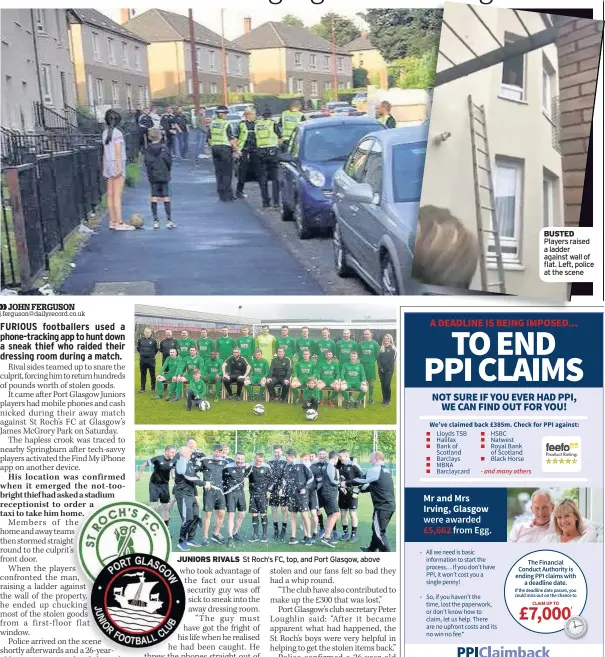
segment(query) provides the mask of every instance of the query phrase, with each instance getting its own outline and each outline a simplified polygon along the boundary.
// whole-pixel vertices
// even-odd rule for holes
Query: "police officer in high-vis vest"
[[[263,111],[263,118],[256,121],[255,130],[257,151],[259,159],[258,178],[262,196],[263,208],[268,208],[271,204],[268,188],[268,181],[272,182],[272,199],[274,208],[279,208],[279,192],[278,175],[279,153],[281,138],[281,131],[279,127],[271,118],[271,112],[268,108]]]
[[[232,188],[233,160],[233,152],[237,147],[237,140],[233,134],[231,123],[226,119],[229,111],[226,106],[222,105],[216,109],[216,117],[211,121],[208,139],[211,146],[218,193],[220,200],[225,202],[234,200]]]
[[[238,136],[238,151],[239,155],[238,176],[238,180],[236,190],[236,198],[240,199],[244,197],[244,187],[249,169],[252,169],[258,177],[258,156],[256,148],[256,136],[255,132],[256,122],[256,111],[254,109],[244,112],[244,120],[240,122]]]
[[[291,104],[290,109],[283,112],[282,113],[278,124],[282,131],[283,142],[282,145],[282,149],[285,150],[296,127],[299,123],[305,120],[304,115],[301,110],[301,102],[295,99]]]
[[[385,125],[389,129],[398,127],[396,121],[391,114],[391,104],[387,101],[381,101],[379,108],[379,113],[378,120]]]

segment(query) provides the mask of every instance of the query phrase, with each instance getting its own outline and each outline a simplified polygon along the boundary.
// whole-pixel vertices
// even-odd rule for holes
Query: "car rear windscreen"
[[[302,146],[302,158],[308,161],[318,162],[337,161],[346,161],[358,141],[366,135],[380,129],[381,126],[374,123],[356,123],[344,124],[339,122],[337,125],[320,127],[312,130],[306,130],[304,134],[304,142]]]
[[[426,153],[427,142],[415,142],[417,143],[400,144],[393,147],[393,177],[394,199],[395,203],[415,202],[419,202],[421,194],[423,173],[424,169]]]

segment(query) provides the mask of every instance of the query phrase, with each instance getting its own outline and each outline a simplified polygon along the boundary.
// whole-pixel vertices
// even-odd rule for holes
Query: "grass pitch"
[[[265,552],[269,553],[280,552],[359,552],[359,547],[367,547],[370,543],[372,531],[372,518],[373,508],[369,493],[360,494],[359,501],[358,516],[359,522],[357,534],[358,539],[357,543],[339,542],[335,548],[330,548],[318,542],[310,547],[298,545],[291,546],[286,543],[272,541],[273,527],[270,508],[268,513],[269,527],[268,531],[269,541],[265,543],[258,542],[252,543],[248,541],[252,536],[252,516],[247,512],[240,531],[240,536],[245,537],[246,541],[231,548],[211,542],[207,546],[200,548],[191,548],[189,552],[224,552],[228,551],[241,552]],[[172,548],[175,553],[180,552],[177,547],[178,537],[180,526],[180,517],[176,506],[171,513],[169,529],[172,541]],[[149,501],[148,491],[149,473],[145,472],[136,486],[135,490],[136,500],[147,505]],[[395,519],[394,515],[387,529],[387,534],[391,551],[396,551],[396,534]],[[221,530],[222,536],[227,537],[227,516]],[[339,534],[343,533],[340,518],[336,526]],[[196,534],[196,539],[200,539],[203,534],[201,527]],[[300,517],[297,538],[301,540]],[[290,536],[290,526],[288,522],[287,535],[287,540]],[[248,503],[248,490],[245,486],[246,502]],[[202,503],[202,490],[198,502]],[[210,534],[212,533],[213,523],[211,523]],[[279,520],[281,529],[281,513]]]

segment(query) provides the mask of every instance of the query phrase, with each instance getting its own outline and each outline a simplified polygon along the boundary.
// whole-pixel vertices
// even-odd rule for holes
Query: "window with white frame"
[[[88,97],[88,102],[91,106],[92,105],[94,104],[95,92],[94,88],[93,79],[91,75],[88,75],[87,79]]]
[[[236,69],[236,74],[241,76],[242,72],[242,58],[241,56],[237,56],[235,57]]]
[[[317,67],[317,55],[315,54],[310,54],[310,68],[312,69],[316,69]]]
[[[327,81],[324,84],[324,89],[326,92],[331,90],[331,82]]]
[[[505,60],[502,65],[502,76],[500,90],[500,96],[510,100],[525,101],[525,55],[515,55]],[[505,45],[512,43],[522,38],[510,33],[505,33]]]
[[[107,38],[107,42],[108,62],[111,64],[115,64],[114,38],[109,37]]]
[[[130,66],[128,49],[128,45],[127,42],[122,42],[122,58],[124,67],[129,68]]]
[[[112,104],[116,106],[120,105],[119,104],[119,85],[117,81],[113,80],[111,84],[112,92]]]
[[[303,80],[299,79],[297,79],[296,82],[296,93],[302,93],[303,91]]]
[[[126,94],[126,98],[128,110],[132,108],[133,100],[132,89],[132,85],[130,84],[126,84],[125,86]]]
[[[138,71],[142,70],[141,59],[141,51],[140,47],[136,46],[134,48],[135,63],[135,67]]]
[[[41,81],[43,101],[45,103],[43,104],[52,105],[53,101],[52,94],[52,81],[51,64],[42,64],[41,69]]]
[[[315,97],[319,97],[318,83],[316,80],[312,80],[314,81],[311,81],[311,96]]]
[[[243,93],[243,87],[240,85],[238,85],[236,89],[237,93]]]
[[[198,84],[199,93],[202,94],[204,93],[204,85],[202,81],[199,81]]]
[[[329,69],[330,65],[330,56],[328,55],[324,55],[323,62],[323,68],[325,69]]]
[[[92,41],[93,57],[95,61],[101,61],[101,59],[99,37],[98,33],[92,31]]]
[[[542,107],[545,114],[552,121],[554,112],[553,111],[554,98],[557,94],[557,83],[555,71],[547,57],[543,53],[542,80]]]
[[[209,67],[211,71],[216,71],[217,69],[217,55],[216,51],[209,50]]]
[[[35,9],[34,12],[35,15],[36,31],[40,33],[46,33],[45,22],[45,9]]]
[[[210,93],[214,94],[218,93],[218,87],[217,83],[211,83],[210,86]]]
[[[294,93],[295,85],[294,79],[291,77],[289,77],[288,80],[288,93]]]
[[[558,222],[559,209],[557,201],[558,197],[558,178],[545,168],[543,171],[542,197],[543,201],[543,227],[547,228],[556,226]]]
[[[60,9],[55,9],[55,17],[57,33],[57,41],[58,45],[62,45],[63,41],[64,32],[65,24],[65,16],[64,11],[66,10]]]
[[[201,47],[197,46],[196,47],[195,54],[196,62],[196,66],[198,70],[202,70],[202,52]]]
[[[190,76],[187,80],[187,92],[188,94],[192,94],[193,92],[193,86],[192,79]]]
[[[146,84],[144,87],[144,102],[147,107],[149,104],[149,92],[148,87]]]
[[[344,65],[344,60],[342,57],[338,57],[337,60],[337,67],[338,71],[343,71]]]
[[[495,216],[499,233],[503,262],[520,263],[520,244],[522,232],[523,197],[523,177],[524,167],[522,161],[503,157],[496,156],[496,164],[494,176],[494,188]],[[493,256],[495,252],[495,244],[492,237],[489,242],[488,253]]]
[[[97,78],[95,81],[95,104],[98,105],[103,104],[104,97],[103,88],[103,79]]]
[[[138,87],[139,97],[139,103],[140,105],[144,105],[145,99],[145,90],[144,86],[140,86]]]
[[[294,58],[295,68],[300,69],[302,69],[302,53],[300,52],[295,52],[294,54]]]

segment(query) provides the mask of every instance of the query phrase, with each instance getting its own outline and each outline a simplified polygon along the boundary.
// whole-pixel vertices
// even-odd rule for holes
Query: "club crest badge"
[[[183,617],[185,609],[185,592],[181,579],[172,566],[162,559],[148,554],[133,553],[114,559],[106,564],[94,582],[91,597],[91,610],[96,623],[104,634],[113,641],[123,646],[134,648],[147,648],[157,644],[169,637],[178,627]]]
[[[149,554],[167,560],[170,553],[170,538],[167,527],[159,515],[143,504],[135,502],[116,502],[97,509],[83,524],[78,537],[77,552],[81,566],[90,579],[94,580],[106,564],[115,559],[137,553]]]

